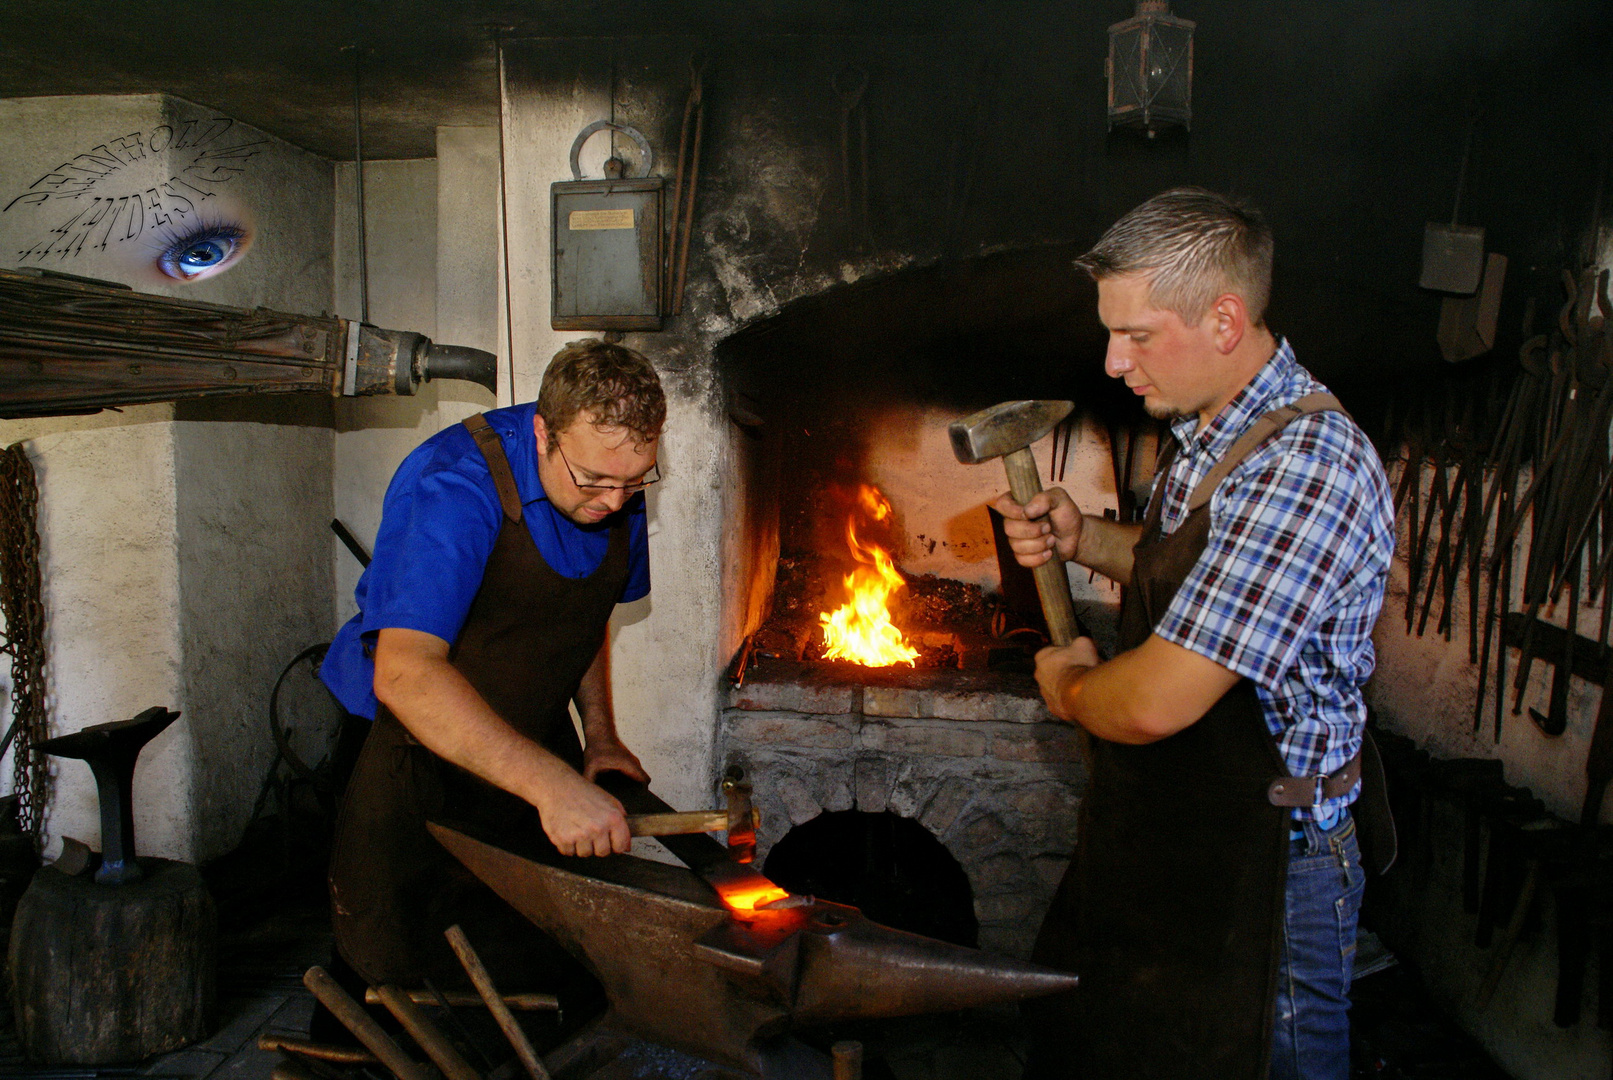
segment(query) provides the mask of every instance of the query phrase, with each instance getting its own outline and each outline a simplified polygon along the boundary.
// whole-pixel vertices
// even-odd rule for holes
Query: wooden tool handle
[[[429,1019],[401,988],[393,985],[386,985],[376,988],[381,1001],[414,1040],[426,1053],[441,1071],[446,1080],[481,1080],[480,1075],[457,1051],[440,1030]]]
[[[631,815],[627,819],[631,835],[652,837],[701,833],[728,830],[728,816],[725,810],[674,812],[653,814]],[[753,827],[759,827],[759,812],[752,810]]]
[[[863,1080],[864,1047],[860,1041],[836,1041],[831,1048],[833,1080]]]
[[[445,931],[445,936],[482,999],[511,1044],[532,1080],[551,1080],[551,1076],[500,995],[479,957],[461,927],[456,924]]]
[[[431,1072],[408,1057],[398,1045],[361,1006],[321,967],[317,965],[307,969],[303,982],[315,996],[389,1070],[400,1080],[431,1080]]]
[[[1065,562],[1055,551],[1053,557],[1033,570],[1044,615],[1053,644],[1057,646],[1068,645],[1077,635],[1077,622],[1071,597]],[[1012,497],[1023,506],[1042,491],[1037,465],[1030,449],[1026,447],[1006,455],[1002,458]]]
[[[556,995],[539,993],[502,994],[503,1003],[513,1011],[558,1011],[560,1007]],[[441,992],[441,998],[452,1008],[480,1008],[484,1006],[482,998],[474,992],[449,990]],[[430,991],[422,989],[407,990],[408,998],[417,1005],[431,1006],[438,1004],[438,997]],[[378,991],[372,987],[366,990],[365,1004],[383,1004]]]
[[[357,1047],[320,1043],[296,1036],[264,1033],[259,1035],[257,1045],[260,1050],[292,1053],[311,1058],[341,1064],[376,1064],[379,1060],[367,1050]]]

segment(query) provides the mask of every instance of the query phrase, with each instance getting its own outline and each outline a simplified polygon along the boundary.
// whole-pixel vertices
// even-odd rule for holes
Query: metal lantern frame
[[[1109,52],[1106,65],[1110,130],[1121,127],[1140,128],[1153,138],[1159,131],[1176,126],[1191,128],[1191,97],[1195,22],[1170,15],[1168,0],[1138,0],[1134,17],[1109,27]]]

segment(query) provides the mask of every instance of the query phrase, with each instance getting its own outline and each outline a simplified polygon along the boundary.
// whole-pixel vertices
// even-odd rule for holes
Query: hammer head
[[[730,855],[736,863],[747,864],[753,860],[756,846],[756,826],[752,803],[752,790],[749,784],[731,778],[724,781],[723,789],[727,802],[727,842]]]
[[[1026,400],[1002,403],[953,422],[948,429],[955,455],[960,463],[973,464],[995,458],[1029,446],[1048,433],[1073,410],[1073,402],[1056,400]]]

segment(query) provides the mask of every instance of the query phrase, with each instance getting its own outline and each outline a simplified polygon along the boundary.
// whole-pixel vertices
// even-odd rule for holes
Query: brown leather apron
[[[543,842],[540,819],[532,806],[427,751],[382,705],[357,762],[342,808],[330,873],[335,943],[343,959],[371,984],[420,985],[423,977],[456,985],[464,981],[460,966],[442,936],[445,928],[459,921],[483,955],[498,985],[530,985],[563,960],[557,947],[464,869],[424,829],[428,819],[455,820],[490,835],[516,832]],[[626,515],[613,524],[603,563],[587,578],[568,579],[547,565],[526,527],[514,479],[497,435],[479,414],[465,421],[489,465],[504,514],[500,530],[464,625],[449,654],[450,661],[502,718],[580,771],[583,752],[567,708],[604,639],[609,618],[630,576]]]
[[[1034,1038],[1026,1078],[1265,1080],[1268,1069],[1289,848],[1290,812],[1267,801],[1267,784],[1288,772],[1263,717],[1253,682],[1239,680],[1197,723],[1166,739],[1138,747],[1091,738],[1090,781],[1080,809],[1077,847],[1037,939],[1034,960],[1078,973],[1082,984],[1072,992],[1027,1005]],[[1210,521],[1209,497],[1218,483],[1257,446],[1301,413],[1342,409],[1330,395],[1314,395],[1260,418],[1193,491],[1186,519],[1167,537],[1160,528],[1163,481],[1178,446],[1169,438],[1122,605],[1119,646],[1134,649],[1150,635],[1207,545]]]

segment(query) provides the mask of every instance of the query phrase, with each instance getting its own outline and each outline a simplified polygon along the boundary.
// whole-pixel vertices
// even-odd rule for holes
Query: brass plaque
[[[616,209],[588,210],[573,210],[568,215],[567,225],[570,231],[583,231],[629,229],[635,228],[635,210],[631,207]]]

